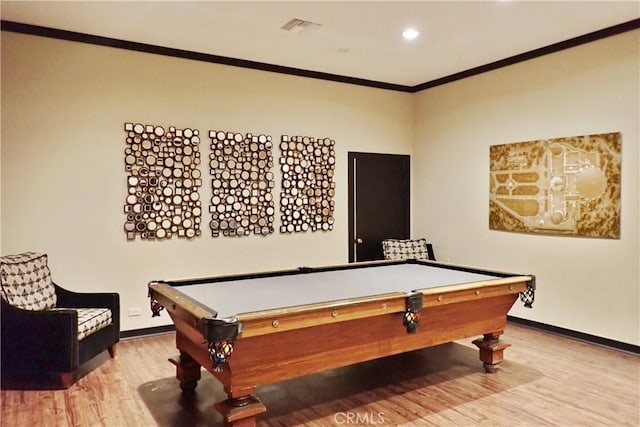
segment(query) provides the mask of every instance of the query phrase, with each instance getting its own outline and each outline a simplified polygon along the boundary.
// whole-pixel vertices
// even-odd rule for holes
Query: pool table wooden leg
[[[176,366],[176,376],[180,383],[180,387],[185,394],[193,393],[201,376],[201,366],[188,354],[186,352],[180,351],[179,356],[175,356],[169,359],[170,362]]]
[[[484,334],[483,338],[478,338],[472,342],[479,348],[480,358],[487,373],[496,373],[503,360],[503,353],[506,348],[510,346],[510,344],[500,341],[499,337],[504,331],[500,331]]]
[[[259,399],[251,394],[239,397],[232,397],[222,402],[215,404],[215,408],[224,417],[224,425],[228,427],[251,427],[255,426],[255,417],[260,414],[266,412],[266,408]]]

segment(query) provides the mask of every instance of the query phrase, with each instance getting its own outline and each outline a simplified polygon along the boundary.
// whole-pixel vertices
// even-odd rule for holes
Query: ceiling
[[[5,20],[178,49],[405,86],[414,86],[615,25],[638,19],[640,15],[640,2],[636,1],[287,1],[141,1],[137,2],[105,1],[23,1],[1,1],[1,18]],[[280,28],[294,18],[321,24],[317,28],[300,32],[289,32]],[[404,40],[400,34],[407,26],[420,30],[420,36],[411,42]]]

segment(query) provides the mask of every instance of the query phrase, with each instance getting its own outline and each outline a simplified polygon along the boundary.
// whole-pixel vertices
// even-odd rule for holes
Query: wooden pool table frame
[[[503,359],[503,350],[510,345],[498,340],[506,325],[506,315],[519,296],[535,290],[535,276],[519,275],[425,261],[408,260],[372,262],[305,270],[293,270],[237,276],[164,282],[156,281],[149,283],[149,294],[153,305],[166,308],[175,325],[178,357],[171,360],[177,366],[177,376],[184,393],[194,392],[202,366],[221,382],[228,396],[227,400],[216,404],[217,410],[223,415],[225,425],[248,426],[255,424],[255,417],[267,410],[254,394],[257,386],[356,363],[480,335],[473,343],[479,348],[480,357],[487,372],[495,372]],[[410,262],[439,267],[495,275],[495,280],[417,290],[422,296],[421,320],[415,333],[408,333],[403,324],[403,317],[407,304],[407,293],[403,292],[346,300],[249,313],[236,316],[241,326],[231,359],[218,371],[214,369],[208,346],[212,319],[218,314],[179,291],[179,286],[230,280],[299,274],[307,272],[370,267]]]

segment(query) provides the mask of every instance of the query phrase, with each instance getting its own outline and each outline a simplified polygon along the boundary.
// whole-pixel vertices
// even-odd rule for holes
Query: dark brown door
[[[381,241],[388,238],[407,239],[410,234],[410,156],[383,154],[348,152],[349,192],[349,262],[355,262],[384,259]]]

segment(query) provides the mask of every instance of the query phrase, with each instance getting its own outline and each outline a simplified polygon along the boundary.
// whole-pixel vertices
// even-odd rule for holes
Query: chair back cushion
[[[382,242],[384,257],[388,260],[420,259],[429,259],[426,239],[422,238],[423,239],[409,240],[386,239]]]
[[[28,252],[20,254],[0,257],[0,296],[12,306],[26,310],[43,310],[55,307],[56,303],[56,295],[49,268],[47,255],[33,252]]]

